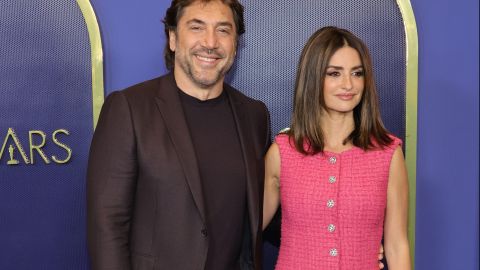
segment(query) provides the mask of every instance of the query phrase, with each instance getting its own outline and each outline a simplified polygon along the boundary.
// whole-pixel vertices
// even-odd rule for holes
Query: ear
[[[171,30],[169,32],[169,47],[171,51],[175,52],[176,46],[176,35],[175,31]]]

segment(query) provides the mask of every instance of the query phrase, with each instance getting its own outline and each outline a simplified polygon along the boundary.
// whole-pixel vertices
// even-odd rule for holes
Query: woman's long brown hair
[[[360,102],[353,110],[355,128],[349,136],[344,139],[344,144],[350,142],[357,147],[367,150],[378,147],[382,148],[390,144],[392,140],[382,122],[379,109],[378,98],[373,73],[372,61],[366,45],[357,37],[347,30],[329,26],[317,30],[309,39],[303,49],[297,69],[292,120],[290,129],[287,133],[298,151],[306,155],[313,155],[323,151],[325,146],[324,137],[320,123],[320,119],[325,106],[323,90],[327,67],[331,58],[336,51],[344,46],[348,46],[356,50],[359,54],[362,62],[364,73],[364,91]]]

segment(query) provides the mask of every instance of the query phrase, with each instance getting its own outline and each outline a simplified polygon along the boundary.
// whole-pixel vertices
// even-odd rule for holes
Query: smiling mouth
[[[212,63],[220,59],[219,57],[208,57],[197,55],[194,56],[199,60],[203,62]]]
[[[356,95],[354,94],[338,94],[340,95],[335,95],[339,98],[343,100],[349,100],[354,99],[352,98]]]

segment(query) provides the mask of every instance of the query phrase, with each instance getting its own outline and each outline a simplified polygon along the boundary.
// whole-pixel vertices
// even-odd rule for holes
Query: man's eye
[[[230,33],[230,29],[224,28],[220,28],[218,31],[225,34],[229,34]]]

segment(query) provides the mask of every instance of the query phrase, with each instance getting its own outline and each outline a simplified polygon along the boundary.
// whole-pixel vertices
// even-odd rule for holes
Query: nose
[[[208,29],[205,33],[203,44],[204,47],[208,49],[216,49],[218,46],[218,38],[214,29]]]
[[[344,76],[343,83],[343,88],[346,90],[351,90],[353,87],[352,79],[349,73],[348,75]]]

